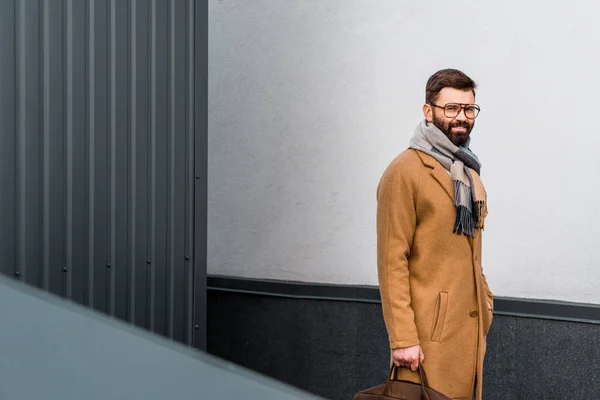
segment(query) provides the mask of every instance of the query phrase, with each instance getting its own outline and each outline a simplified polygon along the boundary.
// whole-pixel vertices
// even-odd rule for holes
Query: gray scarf
[[[475,154],[468,149],[470,139],[464,147],[458,147],[452,143],[444,133],[433,124],[423,120],[416,128],[409,147],[420,151],[433,157],[449,172],[454,185],[454,201],[457,211],[453,233],[462,234],[475,237],[475,229],[483,229],[485,216],[487,215],[486,192],[479,176],[481,165]]]

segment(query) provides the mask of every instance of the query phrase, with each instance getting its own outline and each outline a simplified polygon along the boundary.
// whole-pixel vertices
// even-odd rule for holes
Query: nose
[[[468,119],[465,114],[465,110],[463,106],[459,112],[455,119],[461,121],[466,121]]]

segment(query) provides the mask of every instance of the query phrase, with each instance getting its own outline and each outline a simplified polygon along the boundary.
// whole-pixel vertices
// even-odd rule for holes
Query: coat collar
[[[436,159],[429,155],[420,151],[416,150],[417,154],[425,166],[431,168],[430,174],[442,187],[451,200],[454,203],[454,186],[452,180],[448,174],[445,169]]]

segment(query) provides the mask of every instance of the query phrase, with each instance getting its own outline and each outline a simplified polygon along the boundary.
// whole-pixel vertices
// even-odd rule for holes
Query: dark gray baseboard
[[[389,350],[377,289],[370,287],[353,287],[253,280],[211,276],[208,282],[207,348],[210,353],[329,399],[351,399],[358,390],[382,383],[388,370]],[[488,337],[484,379],[484,399],[594,399],[600,388],[600,339],[598,306],[567,303],[498,298],[496,302],[494,321]]]
[[[226,276],[208,276],[208,288],[214,290],[292,298],[375,303],[380,303],[379,288],[371,286],[336,285],[285,281],[224,277]],[[600,324],[600,305],[548,300],[526,299],[502,297],[496,297],[494,314],[498,315],[545,319],[596,324]]]

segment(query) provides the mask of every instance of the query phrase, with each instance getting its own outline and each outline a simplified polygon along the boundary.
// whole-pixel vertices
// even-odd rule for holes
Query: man
[[[426,87],[426,102],[423,106],[424,119],[417,126],[409,148],[398,155],[384,172],[377,190],[378,277],[385,323],[388,332],[393,362],[399,367],[399,378],[418,382],[417,365],[423,363],[430,386],[455,399],[480,399],[482,395],[482,376],[487,334],[492,321],[493,297],[481,268],[481,233],[487,211],[485,190],[480,178],[480,163],[469,147],[471,132],[480,109],[475,103],[475,82],[462,72],[454,69],[444,69],[429,77]]]

